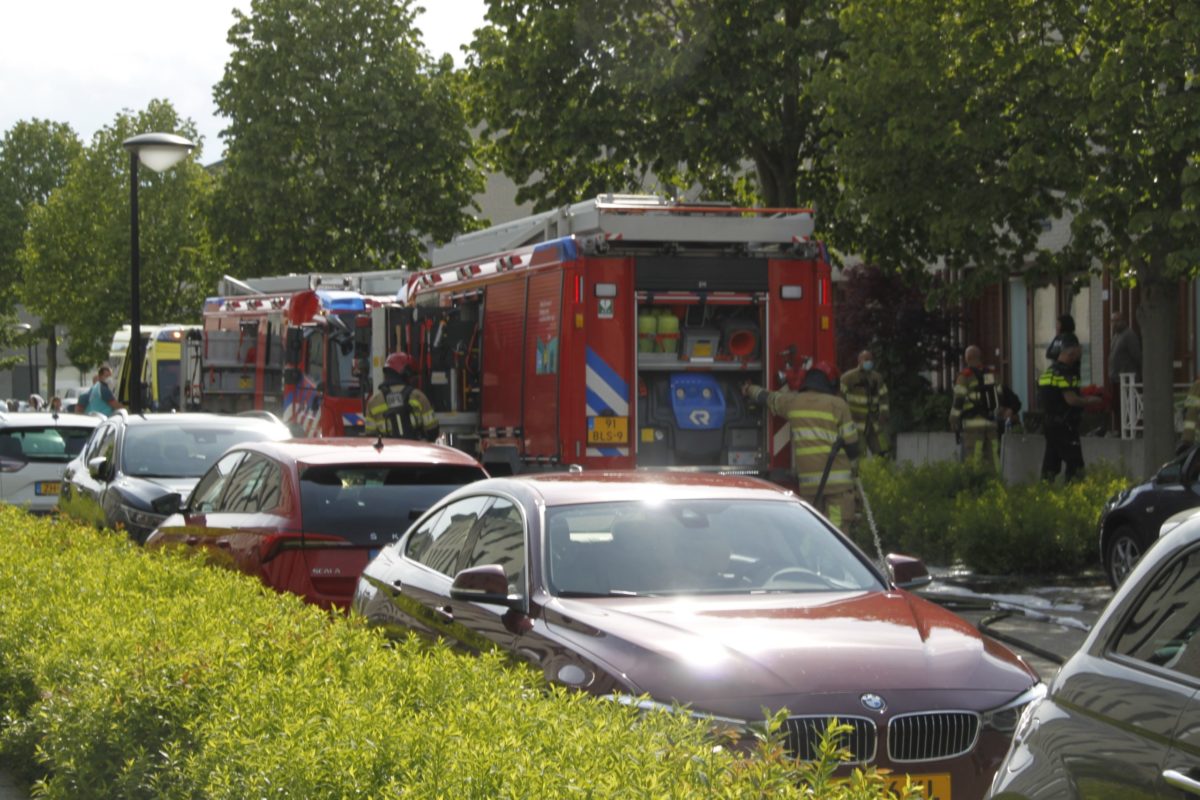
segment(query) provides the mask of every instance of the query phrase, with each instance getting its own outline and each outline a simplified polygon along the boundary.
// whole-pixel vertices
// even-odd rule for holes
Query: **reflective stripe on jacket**
[[[949,419],[951,430],[957,431],[961,428],[987,428],[995,425],[995,414],[1000,405],[999,398],[1003,396],[1002,387],[991,367],[984,367],[977,373],[970,368],[963,369],[956,378],[953,393],[953,401]]]
[[[797,392],[777,391],[767,394],[767,406],[772,413],[788,420],[793,448],[793,467],[800,489],[801,495],[809,499],[815,497],[833,445],[840,436],[845,444],[854,445],[858,440],[858,434],[847,403],[839,396],[812,391]],[[833,461],[825,487],[826,495],[853,490],[851,461],[844,449],[840,449]]]
[[[418,389],[396,384],[383,384],[368,398],[364,418],[364,430],[367,435],[380,435],[396,438],[421,439],[433,440],[439,427],[433,408],[426,396]]]
[[[840,386],[842,394],[848,404],[855,422],[862,426],[869,417],[876,420],[882,415],[890,414],[887,386],[881,374],[875,371],[864,370],[860,367],[847,371],[841,378]]]

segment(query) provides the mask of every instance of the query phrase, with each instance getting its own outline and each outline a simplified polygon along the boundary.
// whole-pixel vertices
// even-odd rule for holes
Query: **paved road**
[[[921,594],[949,607],[990,635],[1002,641],[1029,661],[1047,682],[1056,674],[1062,662],[1071,656],[1085,640],[1089,629],[1112,596],[1112,590],[1105,584],[1022,588],[1019,592],[989,591],[987,586],[969,581],[965,583],[935,578],[934,583]]]

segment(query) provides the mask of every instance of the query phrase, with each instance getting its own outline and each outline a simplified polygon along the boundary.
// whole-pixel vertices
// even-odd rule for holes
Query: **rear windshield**
[[[200,477],[231,446],[245,442],[260,441],[278,437],[270,425],[259,428],[231,424],[223,428],[203,426],[158,424],[126,427],[121,469],[127,474],[142,477]]]
[[[300,493],[303,529],[307,532],[339,535],[361,544],[396,541],[414,519],[451,491],[462,485],[487,477],[480,468],[456,465],[340,465],[308,467],[300,476]]]
[[[0,460],[21,463],[66,463],[79,453],[94,429],[87,427],[53,427],[13,429],[0,431]]]

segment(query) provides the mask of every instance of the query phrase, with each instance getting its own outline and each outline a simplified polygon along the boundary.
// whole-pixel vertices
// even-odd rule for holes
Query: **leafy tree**
[[[450,58],[436,63],[421,49],[409,0],[361,0],[352,4],[333,0],[256,0],[249,16],[237,11],[228,39],[234,50],[214,94],[219,110],[230,119],[225,168],[214,213],[229,260],[241,276],[312,270],[357,270],[419,262],[423,255],[422,236],[444,241],[471,225],[472,196],[483,188],[482,172],[472,161],[473,146]]]
[[[6,132],[0,143],[0,349],[10,349],[18,345],[24,347],[28,342],[18,335],[13,309],[16,302],[20,273],[17,257],[26,230],[29,211],[34,206],[45,202],[52,190],[62,185],[70,165],[82,151],[82,145],[71,127],[63,123],[35,119],[18,122]],[[33,334],[48,339],[53,352],[54,330],[44,326]],[[0,369],[7,369],[25,359],[19,356],[0,359]]]
[[[1197,179],[1200,175],[1200,94],[1196,90],[1200,17],[1194,6],[1163,1],[1110,0],[1082,5],[1055,0],[1021,0],[1003,5],[984,0],[934,0],[922,4],[891,0],[853,0],[840,17],[847,38],[846,57],[816,89],[830,109],[829,140],[844,188],[837,217],[862,221],[849,238],[867,258],[916,270],[938,259],[965,275],[964,289],[1024,272],[1035,283],[1044,273],[1108,267],[1138,283],[1142,291],[1147,459],[1151,465],[1169,456],[1173,438],[1170,389],[1176,280],[1194,274],[1198,256]],[[1037,240],[1045,220],[1061,216],[1073,220],[1071,245],[1052,253]]]
[[[193,123],[180,119],[168,101],[152,101],[144,112],[118,114],[113,123],[99,131],[69,171],[65,183],[31,213],[25,243],[19,254],[23,280],[22,301],[47,324],[65,327],[70,338],[68,354],[72,362],[84,368],[106,357],[113,332],[130,318],[130,243],[129,155],[121,143],[131,136],[149,131],[177,131],[198,142]],[[202,209],[212,191],[213,178],[190,157],[162,174],[139,168],[141,313],[146,322],[183,322],[199,319],[204,296],[220,276],[221,268],[214,258]]]
[[[950,336],[956,321],[953,315],[938,308],[928,308],[925,299],[939,281],[926,273],[906,275],[874,265],[859,265],[846,270],[835,310],[839,364],[846,368],[857,365],[857,355],[865,349],[871,349],[878,370],[888,385],[893,429],[899,431],[929,428],[944,431],[948,412],[948,399],[941,405],[932,401],[930,383],[922,373],[957,363],[957,352]]]
[[[710,196],[733,196],[774,206],[794,206],[802,202],[824,202],[834,182],[819,141],[822,109],[808,89],[841,47],[833,0],[790,3],[773,0],[569,0],[551,4],[506,0],[488,0],[487,26],[477,31],[468,65],[477,118],[495,165],[522,186],[516,198],[543,210],[604,192],[641,188],[651,175],[676,191],[700,184]]]

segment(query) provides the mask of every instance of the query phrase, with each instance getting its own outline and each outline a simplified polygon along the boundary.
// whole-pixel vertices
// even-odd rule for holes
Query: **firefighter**
[[[365,419],[365,432],[369,435],[377,435],[395,438],[435,440],[439,432],[439,426],[431,404],[422,391],[410,384],[415,375],[411,367],[412,360],[406,353],[396,352],[387,357],[383,370],[384,380],[367,401]]]
[[[949,421],[951,431],[957,435],[963,446],[961,454],[964,460],[981,460],[984,469],[999,472],[998,422],[1006,422],[1012,415],[1012,411],[1001,403],[1004,393],[993,368],[982,364],[982,352],[978,346],[970,345],[964,352],[966,366],[957,377],[953,392],[953,401]]]
[[[790,428],[793,450],[793,466],[800,496],[812,503],[838,527],[850,524],[855,512],[854,487],[851,460],[858,457],[858,435],[848,404],[837,394],[837,370],[825,362],[819,362],[807,370],[797,391],[783,390],[769,392],[762,387],[746,383],[742,392],[756,403],[763,404],[775,415],[786,419]],[[822,488],[822,479],[828,464],[828,475]]]
[[[865,350],[858,355],[858,366],[842,375],[840,383],[841,393],[849,406],[861,441],[872,454],[886,456],[890,450],[890,437],[887,425],[889,416],[888,389],[882,376],[876,369],[871,351]]]

